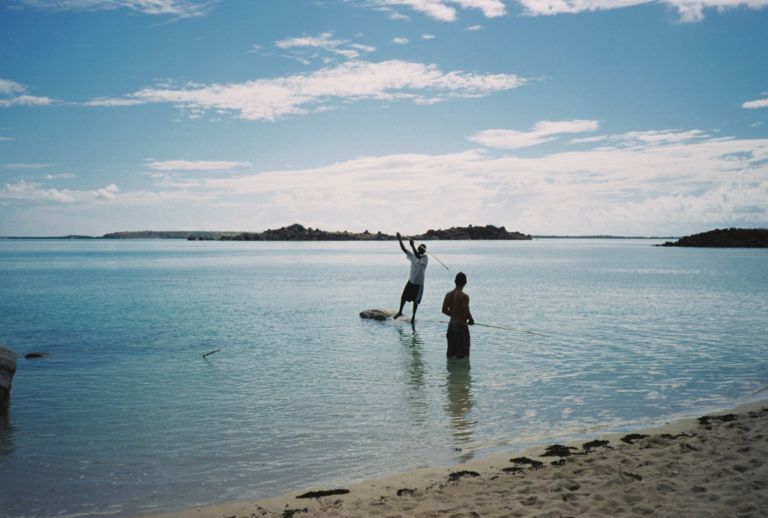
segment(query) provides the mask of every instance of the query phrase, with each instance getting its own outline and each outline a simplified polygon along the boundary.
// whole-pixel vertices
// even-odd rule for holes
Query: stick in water
[[[220,351],[222,349],[218,349],[211,351],[202,355],[202,356],[204,359],[208,356]]]

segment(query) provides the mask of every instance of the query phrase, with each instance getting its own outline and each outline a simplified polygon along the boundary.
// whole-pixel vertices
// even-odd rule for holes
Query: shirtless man
[[[469,325],[474,325],[474,320],[470,311],[469,304],[469,296],[462,291],[467,282],[466,275],[462,272],[458,272],[455,278],[455,289],[446,294],[443,302],[442,313],[450,317],[450,321],[448,327],[446,335],[447,341],[447,357],[459,359],[469,357],[470,349],[470,342]]]
[[[428,258],[426,255],[426,244],[420,244],[417,249],[414,245],[413,239],[409,239],[409,243],[413,252],[408,251],[404,245],[399,231],[397,235],[400,247],[411,263],[409,279],[402,293],[398,313],[392,318],[396,319],[401,316],[406,301],[413,301],[413,312],[411,322],[415,323],[415,316],[418,306],[421,302],[424,285],[425,273],[428,263]]]

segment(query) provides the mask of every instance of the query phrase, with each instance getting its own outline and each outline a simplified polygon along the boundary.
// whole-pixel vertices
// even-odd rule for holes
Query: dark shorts
[[[447,358],[464,358],[469,356],[470,352],[470,335],[468,326],[460,324],[449,324],[446,334],[447,342]]]
[[[413,301],[417,304],[420,304],[421,302],[423,291],[423,285],[414,284],[408,281],[403,290],[402,297],[405,301]]]

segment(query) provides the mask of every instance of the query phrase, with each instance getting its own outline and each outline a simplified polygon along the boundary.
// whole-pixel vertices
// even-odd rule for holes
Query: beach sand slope
[[[426,469],[342,488],[327,488],[290,494],[249,503],[229,504],[162,515],[166,518],[211,517],[352,517],[375,516],[398,517],[553,517],[578,516],[601,517],[632,516],[693,517],[768,516],[768,405],[764,402],[737,413],[717,414],[642,433],[609,436],[600,440],[528,450],[525,456],[496,456],[452,468]]]

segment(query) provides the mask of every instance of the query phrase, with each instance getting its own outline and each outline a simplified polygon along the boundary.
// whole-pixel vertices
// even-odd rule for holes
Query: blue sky
[[[295,223],[331,230],[410,232],[468,224],[493,224],[533,234],[681,235],[726,226],[768,226],[768,0],[312,0],[9,0],[0,5],[0,235],[100,234],[120,230],[262,230]]]

